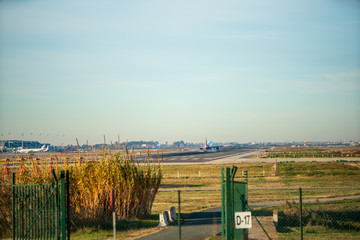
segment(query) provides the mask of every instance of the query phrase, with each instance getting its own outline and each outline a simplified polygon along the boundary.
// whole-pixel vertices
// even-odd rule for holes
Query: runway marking
[[[236,159],[240,159],[245,157],[246,156],[251,155],[251,152],[246,151],[244,152],[238,152],[219,156],[219,154],[210,154],[206,156],[202,155],[196,155],[170,156],[164,156],[163,161],[164,163],[168,162],[169,163],[173,163],[177,162],[182,163],[197,163],[201,164],[207,162],[211,162],[216,160],[223,159],[231,157],[235,157]]]

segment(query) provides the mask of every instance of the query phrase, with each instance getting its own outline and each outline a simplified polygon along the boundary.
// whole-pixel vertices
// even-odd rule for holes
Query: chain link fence
[[[273,228],[268,229],[274,239],[301,239],[301,235],[305,239],[328,239],[332,238],[339,239],[360,239],[360,187],[317,187],[313,188],[309,187],[301,189],[297,188],[252,189],[249,190],[249,205],[252,206],[254,216],[257,216],[264,221],[269,221],[273,222]]]
[[[248,192],[248,204],[252,211],[252,227],[249,231],[249,239],[256,239],[272,239],[300,239],[302,234],[304,239],[360,239],[360,187],[341,187],[333,188],[327,187],[303,188],[300,195],[299,188],[249,188]],[[197,191],[181,191],[180,196],[181,220],[181,231],[182,239],[221,239],[221,193],[217,190],[199,190]],[[175,206],[178,215],[178,192],[171,190],[159,192],[154,203],[151,215],[143,219],[116,219],[116,234],[118,239],[166,239],[169,233],[173,239],[177,239],[179,234],[177,221],[173,222],[170,227],[158,228],[159,222],[159,214]],[[74,207],[70,208],[71,239],[81,239],[85,238],[98,239],[113,239],[113,223],[111,205],[98,207],[101,211],[96,212]],[[1,185],[0,192],[0,236],[3,240],[12,238],[11,215],[11,189],[9,185]],[[302,206],[300,206],[300,197],[302,201]]]
[[[240,166],[235,181],[244,181],[244,170],[248,170],[248,205],[252,213],[252,227],[249,231],[249,239],[301,239],[336,239],[360,239],[360,186],[358,185],[359,169],[350,162],[316,163],[290,163],[267,164],[262,163]],[[172,166],[168,171],[164,170],[160,188],[151,207],[151,213],[142,217],[131,216],[127,218],[121,218],[120,212],[127,211],[131,212],[134,205],[141,210],[141,206],[134,200],[121,208],[115,206],[116,222],[115,232],[118,239],[177,239],[180,233],[182,239],[222,239],[221,232],[221,215],[220,166],[181,167]],[[83,207],[77,203],[70,202],[69,209],[71,239],[113,239],[114,229],[113,215],[110,198],[110,190],[98,187],[106,193],[106,199],[100,204],[93,203]],[[11,185],[5,183],[10,181],[3,181],[0,185],[0,239],[12,239],[12,204]],[[175,206],[177,214],[179,213],[178,191],[180,189],[181,231],[179,231],[177,220],[168,227],[159,228],[159,215]],[[122,192],[117,192],[118,196],[127,195]],[[300,195],[299,185],[302,189]],[[142,184],[140,180],[137,184]],[[300,207],[300,198],[302,203]]]

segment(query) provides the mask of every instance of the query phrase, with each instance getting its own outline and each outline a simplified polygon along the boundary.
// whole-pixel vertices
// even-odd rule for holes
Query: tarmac
[[[199,240],[208,239],[212,236],[221,236],[221,208],[213,208],[200,212],[192,213],[188,218],[184,219],[181,228],[181,239],[192,240]],[[179,229],[176,222],[173,224],[154,234],[139,238],[136,240],[160,240],[179,239]],[[257,221],[253,215],[252,220],[252,228],[250,228],[248,233],[249,239],[261,239],[268,239],[267,235],[262,229]],[[272,239],[276,239],[276,230],[275,226],[272,221],[272,216],[261,216],[257,218],[263,227],[271,238]]]

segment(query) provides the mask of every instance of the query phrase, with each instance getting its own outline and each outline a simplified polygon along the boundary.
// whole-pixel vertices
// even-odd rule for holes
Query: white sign
[[[251,213],[250,211],[246,212],[235,212],[235,228],[238,229],[243,229],[252,228]]]

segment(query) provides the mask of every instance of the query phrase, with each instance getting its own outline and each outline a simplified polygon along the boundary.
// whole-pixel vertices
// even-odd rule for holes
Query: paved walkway
[[[185,219],[181,227],[181,239],[192,240],[196,240],[205,239],[210,236],[215,235],[221,232],[221,208],[213,208],[200,212],[192,213],[189,217]],[[176,224],[171,226],[167,227],[163,230],[151,235],[140,238],[137,240],[163,240],[178,239],[178,228]]]
[[[203,211],[191,214],[184,222],[181,227],[181,239],[190,240],[201,240],[206,239],[214,235],[221,235],[221,208],[214,208]],[[151,235],[140,238],[137,240],[163,240],[178,239],[178,229],[177,225],[172,225],[158,232]],[[252,217],[252,227],[249,231],[249,239],[268,239],[267,237],[254,217]],[[272,221],[272,217],[265,216],[267,217],[261,216],[263,217],[257,217],[258,219],[271,237],[276,237],[276,230]]]
[[[221,209],[219,206],[218,208],[214,208],[203,211],[190,214],[184,221],[181,227],[181,239],[190,240],[201,240],[206,239],[211,236],[221,234]],[[176,224],[165,228],[159,232],[143,237],[137,239],[139,240],[167,240],[178,239],[178,228]],[[272,216],[258,216],[257,218],[271,238],[272,239],[277,239],[277,233],[274,225],[272,221]],[[268,238],[256,220],[253,215],[252,220],[252,227],[249,231],[249,239],[256,240],[268,239]],[[286,201],[274,201],[270,202],[254,203],[249,205],[252,209],[262,207],[280,205],[284,204]],[[353,196],[347,196],[331,198],[324,198],[318,199],[319,202],[323,202],[350,199],[355,199],[360,198],[360,195],[355,195]],[[304,199],[303,202],[315,202],[315,199]]]

